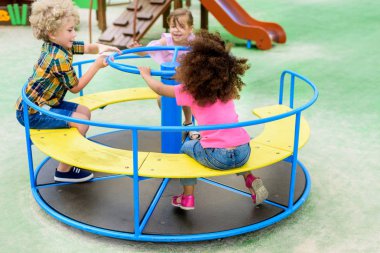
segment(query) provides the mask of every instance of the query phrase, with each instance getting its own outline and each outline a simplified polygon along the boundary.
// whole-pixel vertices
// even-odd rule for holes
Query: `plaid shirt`
[[[67,91],[71,89],[77,85],[79,81],[72,65],[73,59],[73,54],[84,54],[84,42],[75,41],[70,51],[52,42],[46,42],[42,45],[41,54],[36,65],[34,66],[32,75],[28,80],[28,84],[26,88],[26,94],[30,101],[41,107],[46,104],[52,107],[58,106],[63,99]],[[16,110],[22,110],[22,99],[20,96],[16,103]],[[38,112],[29,107],[29,115]]]

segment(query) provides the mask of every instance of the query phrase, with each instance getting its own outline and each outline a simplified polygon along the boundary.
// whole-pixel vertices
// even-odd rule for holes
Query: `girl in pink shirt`
[[[169,33],[163,33],[160,39],[151,41],[147,46],[189,46],[189,42],[194,39],[193,28],[193,17],[190,11],[186,9],[179,8],[170,13],[167,19],[169,26]],[[161,51],[140,52],[136,54],[143,56],[148,55],[159,64],[166,62],[171,62],[173,58],[174,50]],[[192,125],[192,113],[190,107],[184,105],[183,110],[185,118],[183,126]],[[188,134],[191,139],[196,139],[200,137],[199,132],[195,131],[190,131]],[[139,42],[135,41],[132,44],[128,45],[128,48],[133,48],[142,46]],[[178,51],[177,61],[187,52],[187,51]],[[159,107],[161,107],[161,96],[157,99]]]
[[[240,77],[249,67],[246,59],[235,57],[229,52],[229,48],[221,38],[219,34],[212,34],[202,30],[190,44],[191,50],[181,58],[175,79],[182,84],[175,86],[165,85],[152,77],[148,67],[139,67],[140,74],[152,90],[158,94],[169,97],[175,97],[178,105],[190,107],[199,125],[225,124],[238,122],[238,117],[233,100],[239,98],[239,92],[244,84]],[[210,130],[201,131],[202,138],[198,140],[191,140],[184,142],[180,151],[194,158],[203,165],[218,170],[226,170],[241,167],[249,160],[251,150],[249,145],[250,137],[244,128],[238,127],[237,128]],[[194,209],[195,204],[194,193],[196,178],[180,179],[183,189],[183,193],[172,198],[172,205],[188,210]],[[251,172],[243,172],[246,187],[251,191],[253,204],[260,204],[267,198],[268,193],[261,179],[252,175]]]

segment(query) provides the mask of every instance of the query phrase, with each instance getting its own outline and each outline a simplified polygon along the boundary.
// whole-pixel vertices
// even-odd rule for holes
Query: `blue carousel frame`
[[[311,179],[306,167],[298,159],[298,142],[300,126],[301,113],[317,101],[318,91],[315,85],[305,77],[290,70],[286,70],[281,74],[280,81],[278,103],[283,104],[284,99],[285,79],[290,76],[289,97],[289,106],[293,110],[275,116],[231,124],[224,124],[208,126],[181,126],[181,110],[175,103],[175,99],[165,97],[162,101],[162,126],[152,126],[117,124],[77,119],[53,113],[32,103],[25,93],[26,83],[22,89],[23,108],[32,108],[49,116],[68,121],[100,127],[121,130],[128,130],[132,131],[133,161],[133,177],[134,225],[134,232],[132,233],[111,230],[79,222],[58,212],[46,203],[39,193],[39,189],[53,185],[65,185],[70,183],[57,183],[37,186],[36,179],[41,169],[50,158],[48,157],[39,164],[35,171],[33,163],[32,144],[27,110],[24,110],[26,143],[31,189],[33,196],[42,209],[56,219],[75,228],[99,235],[128,240],[156,242],[184,242],[209,240],[234,236],[258,230],[267,227],[284,219],[296,211],[306,200],[309,194],[311,186]],[[195,130],[209,130],[226,128],[243,127],[267,123],[288,117],[295,114],[295,132],[293,154],[284,161],[291,163],[291,173],[288,205],[284,206],[268,200],[265,202],[280,208],[284,211],[261,222],[238,228],[208,233],[172,235],[164,235],[146,234],[142,232],[153,212],[162,194],[170,179],[164,178],[145,215],[141,220],[139,213],[140,209],[139,196],[139,182],[145,179],[138,176],[138,131],[160,131],[162,136],[162,153],[178,153],[180,148],[182,131]],[[189,50],[185,47],[147,47],[123,50],[122,55],[114,54],[107,58],[109,65],[118,70],[134,74],[139,74],[139,70],[135,66],[119,63],[115,60],[139,58],[147,58],[128,54],[147,51],[174,50],[173,61],[162,65],[160,71],[152,70],[152,75],[161,77],[162,82],[169,85],[177,85],[175,81],[169,78],[175,74],[176,60],[179,50]],[[313,94],[311,99],[302,105],[294,108],[296,79],[312,88]],[[296,180],[296,169],[299,165],[305,176],[305,188],[298,200],[294,201],[294,195]],[[94,59],[73,63],[77,68],[79,77],[81,77],[83,65],[94,62]],[[250,195],[225,186],[217,185],[247,196]],[[121,174],[106,177],[109,179],[123,177]],[[92,181],[103,180],[105,178],[96,178]],[[200,179],[211,183],[216,184],[206,179]],[[166,145],[169,143],[177,143],[177,145]]]

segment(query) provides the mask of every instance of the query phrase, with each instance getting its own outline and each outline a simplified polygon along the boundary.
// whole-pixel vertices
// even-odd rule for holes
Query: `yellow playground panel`
[[[249,160],[243,167],[226,171],[213,170],[200,164],[185,154],[168,154],[153,152],[138,152],[138,158],[139,176],[159,178],[184,178],[220,176],[257,169],[279,162],[292,155],[295,129],[295,115],[286,118],[266,123],[263,132],[251,140],[252,154]],[[133,175],[133,151],[118,149],[99,144],[85,138],[74,127],[69,129],[31,130],[31,138],[33,142],[42,152],[59,161],[75,166],[93,171],[117,174]],[[87,106],[93,110],[112,104],[129,101],[156,98],[156,94],[148,88],[135,88],[110,91],[78,97],[71,101]],[[284,105],[274,105],[255,109],[254,112],[259,118],[263,118],[280,114],[292,110]],[[310,135],[310,129],[306,120],[302,116],[300,127],[299,148],[303,147]]]

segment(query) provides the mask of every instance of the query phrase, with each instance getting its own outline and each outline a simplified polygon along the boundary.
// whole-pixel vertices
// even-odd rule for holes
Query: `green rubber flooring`
[[[380,86],[378,82],[380,78],[380,46],[380,2],[367,0],[297,0],[291,1],[237,0],[256,19],[279,23],[287,32],[287,42],[268,51],[260,51],[254,48],[247,49],[244,41],[232,36],[210,14],[209,29],[220,32],[223,37],[234,44],[232,51],[235,55],[248,58],[251,66],[244,78],[246,85],[237,104],[240,120],[252,119],[251,108],[276,103],[280,73],[286,69],[300,73],[316,84],[320,92],[319,100],[304,115],[311,126],[311,138],[300,153],[300,159],[308,169],[312,180],[311,193],[305,204],[289,218],[261,231],[220,240],[192,243],[140,243],[108,238],[81,231],[65,225],[46,214],[35,201],[30,190],[28,167],[25,145],[24,130],[15,119],[14,104],[38,57],[41,43],[34,38],[29,27],[0,26],[0,179],[0,252],[251,252],[378,252],[380,248],[380,183],[380,130]],[[93,119],[120,123],[158,125],[160,116],[155,101],[143,101],[110,106],[93,114]],[[119,72],[111,68],[101,69],[85,92],[90,93],[111,89],[145,86],[140,77]],[[88,41],[88,11],[83,9],[81,13],[81,23],[77,39]],[[158,20],[144,38],[143,43],[158,38],[163,31],[161,25],[162,21]],[[125,5],[108,7],[107,14],[108,25],[124,10]],[[200,10],[198,1],[193,0],[191,8],[196,22],[195,27],[199,27]],[[41,161],[45,156],[33,148],[35,161]],[[94,18],[93,27],[93,37],[97,39],[100,34]],[[300,99],[309,95],[307,90],[301,90],[297,95]],[[90,58],[87,56],[77,56],[76,61]],[[89,135],[97,133],[99,129],[91,128]],[[248,129],[253,136],[259,129]],[[149,63],[143,59],[141,65]]]

